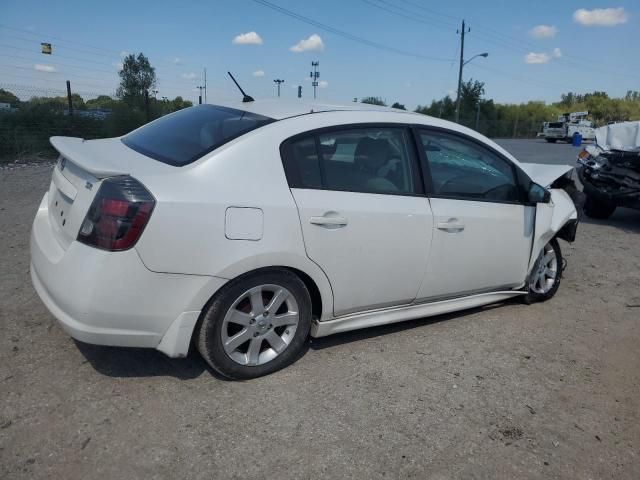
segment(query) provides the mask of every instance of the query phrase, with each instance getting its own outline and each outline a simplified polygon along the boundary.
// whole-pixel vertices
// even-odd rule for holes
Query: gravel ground
[[[456,314],[314,340],[300,361],[275,375],[247,382],[228,382],[214,377],[197,354],[174,361],[155,351],[99,347],[77,343],[65,335],[36,296],[28,276],[28,240],[31,220],[50,179],[50,166],[31,166],[0,170],[0,326],[0,478],[277,478],[288,479],[343,478],[581,478],[640,479],[640,242],[640,212],[620,209],[608,222],[583,222],[575,244],[561,243],[569,265],[558,294],[549,302],[529,306],[512,302]],[[521,159],[573,164],[575,148],[535,141],[503,141]]]

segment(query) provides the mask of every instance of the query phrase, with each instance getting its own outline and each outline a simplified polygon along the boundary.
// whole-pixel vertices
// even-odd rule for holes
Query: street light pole
[[[483,53],[472,56],[468,61],[464,61],[464,39],[466,33],[470,32],[470,28],[466,28],[464,19],[462,22],[462,28],[458,32],[461,36],[460,60],[459,61],[459,72],[457,93],[455,115],[455,122],[459,123],[461,96],[462,79],[463,67],[471,61],[477,57],[488,57],[488,53]]]
[[[277,94],[279,98],[280,96],[280,86],[282,82],[283,84],[285,80],[281,79],[275,79],[274,81],[277,85]]]

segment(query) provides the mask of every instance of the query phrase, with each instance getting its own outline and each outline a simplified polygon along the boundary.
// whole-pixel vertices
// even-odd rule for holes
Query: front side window
[[[290,143],[286,154],[285,165],[290,185],[302,188],[319,188],[331,190],[387,194],[416,194],[414,169],[406,130],[401,128],[386,128],[358,128],[333,131],[310,136]]]
[[[274,121],[273,119],[252,113],[225,107],[210,105],[198,105],[200,106],[187,108],[161,118],[134,131],[122,138],[122,142],[130,148],[136,151],[161,162],[176,166],[181,166],[192,162],[237,137]]]
[[[421,131],[419,136],[425,152],[427,163],[424,168],[429,170],[432,182],[433,195],[437,196],[475,200],[483,200],[501,202],[513,202],[519,200],[519,192],[513,166],[507,161],[496,154],[470,140],[444,132],[436,131]]]

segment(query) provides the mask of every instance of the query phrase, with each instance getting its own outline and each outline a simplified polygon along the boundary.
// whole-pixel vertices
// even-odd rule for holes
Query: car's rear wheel
[[[554,296],[560,284],[562,272],[563,259],[558,241],[555,238],[548,242],[540,253],[529,277],[527,286],[528,292],[524,298],[526,304],[548,300]]]
[[[249,379],[272,373],[290,364],[297,358],[307,339],[311,323],[311,304],[310,295],[304,283],[293,273],[284,269],[276,269],[238,278],[225,286],[216,296],[205,311],[197,338],[198,350],[213,369],[224,376],[234,379]]]
[[[584,206],[584,212],[588,217],[596,219],[606,219],[610,217],[616,209],[616,205],[604,202],[597,199],[592,196],[587,195]]]

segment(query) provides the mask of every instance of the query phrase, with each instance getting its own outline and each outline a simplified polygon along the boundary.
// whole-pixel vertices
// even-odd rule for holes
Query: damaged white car
[[[67,333],[80,341],[105,345],[155,348],[172,357],[185,357],[192,343],[216,372],[237,379],[257,377],[278,370],[296,359],[308,338],[424,317],[480,306],[519,296],[528,302],[546,300],[556,294],[564,265],[557,238],[574,241],[578,219],[573,201],[562,187],[571,168],[520,163],[501,147],[471,129],[427,116],[360,104],[326,105],[276,101],[251,101],[229,106],[201,105],[163,117],[121,138],[87,141],[76,138],[51,138],[60,158],[34,221],[31,242],[31,274],[36,291]]]
[[[612,215],[615,209],[619,206],[640,210],[640,121],[618,123],[605,126],[596,129],[596,145],[587,145],[578,156],[578,175],[583,187],[586,198],[584,206],[584,211],[587,216],[599,219],[605,219]]]

